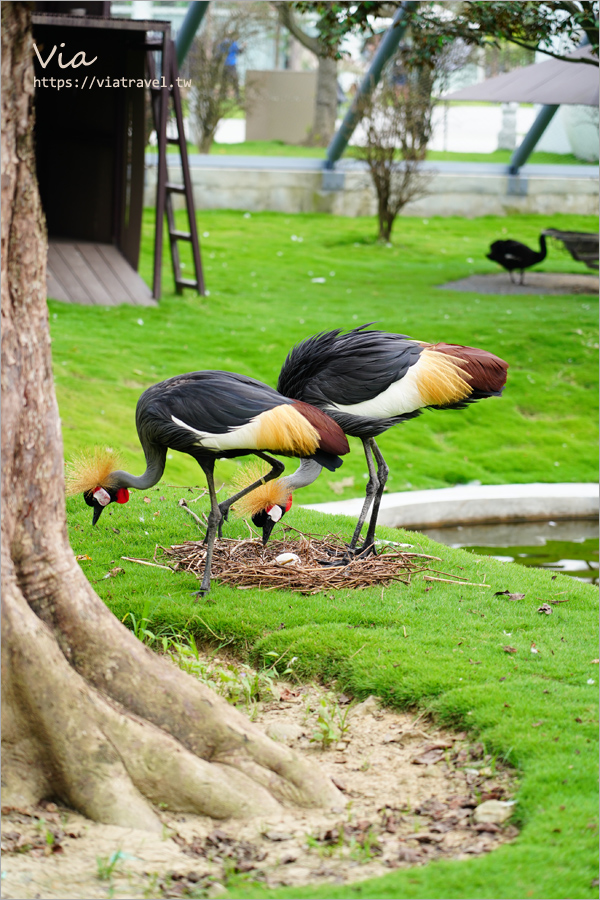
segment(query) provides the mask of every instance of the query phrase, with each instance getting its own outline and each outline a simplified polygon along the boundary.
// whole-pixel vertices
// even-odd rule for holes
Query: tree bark
[[[45,285],[46,247],[45,225],[36,183],[33,141],[33,78],[30,11],[28,3],[2,2],[2,229],[2,439],[2,697],[3,803],[22,807],[55,797],[88,816],[104,823],[158,830],[162,827],[154,805],[221,818],[269,813],[284,803],[312,806],[340,803],[340,795],[329,778],[288,748],[274,743],[217,695],[147,649],[110,613],[86,580],[69,546],[65,520],[62,440],[53,383]]]

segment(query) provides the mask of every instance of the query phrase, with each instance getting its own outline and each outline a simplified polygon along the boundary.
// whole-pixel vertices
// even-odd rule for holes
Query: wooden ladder
[[[161,41],[146,43],[149,79],[156,80],[156,68],[153,53],[158,50],[162,55],[162,69],[159,87],[150,87],[154,125],[158,141],[158,160],[153,295],[158,300],[161,292],[163,221],[166,213],[176,292],[182,295],[184,287],[195,289],[201,295],[206,295],[201,260],[200,247],[194,207],[193,192],[183,121],[180,87],[177,80],[179,74],[174,43],[166,33]],[[173,144],[179,147],[184,184],[176,184],[168,181],[167,161],[167,144]],[[178,241],[187,241],[191,243],[196,278],[182,278]],[[181,194],[185,196],[190,231],[180,231],[176,227],[172,198],[173,194]],[[172,99],[175,117],[176,137],[167,138],[167,125],[169,118],[169,99]]]

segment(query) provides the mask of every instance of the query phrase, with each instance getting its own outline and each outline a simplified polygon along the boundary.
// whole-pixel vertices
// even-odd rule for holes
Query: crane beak
[[[268,542],[269,538],[276,522],[269,516],[267,516],[265,523],[263,526],[262,542],[264,547]]]
[[[97,523],[104,508],[103,506],[97,505],[94,508],[92,523],[94,527]]]

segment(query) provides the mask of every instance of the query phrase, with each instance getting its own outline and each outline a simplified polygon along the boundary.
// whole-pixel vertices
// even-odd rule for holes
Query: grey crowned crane
[[[487,258],[498,263],[509,272],[511,283],[514,283],[512,271],[521,270],[520,284],[524,285],[524,270],[543,261],[547,256],[546,237],[542,233],[539,238],[540,244],[540,250],[536,251],[524,244],[514,240],[499,240],[492,243]]]
[[[280,372],[277,389],[286,395],[320,408],[336,421],[346,434],[359,437],[363,443],[369,474],[364,504],[348,550],[355,551],[371,502],[373,507],[365,541],[359,552],[374,552],[375,529],[382,495],[389,470],[374,438],[393,426],[417,416],[425,409],[460,409],[477,400],[501,395],[507,376],[507,363],[485,350],[444,343],[430,343],[411,339],[407,336],[368,329],[370,325],[363,325],[344,334],[339,330],[322,333],[301,342],[291,350]]]
[[[320,410],[299,400],[287,398],[265,384],[243,375],[220,371],[201,371],[174,377],[150,387],[140,396],[136,410],[136,427],[146,460],[146,471],[139,477],[114,468],[114,456],[100,452],[88,458],[83,457],[73,463],[68,478],[68,494],[83,493],[85,501],[94,509],[92,524],[96,524],[104,508],[111,502],[124,503],[129,499],[128,488],[144,490],[156,484],[163,474],[168,448],[186,453],[197,461],[205,473],[211,505],[206,536],[207,552],[205,569],[199,594],[209,591],[212,556],[216,534],[231,505],[250,491],[279,476],[284,470],[283,464],[267,454],[301,458],[300,466],[291,476],[278,479],[273,503],[266,496],[264,505],[255,510],[255,523],[262,527],[264,544],[273,526],[290,507],[292,492],[313,482],[324,467],[333,471],[342,464],[341,456],[350,450],[341,427]],[[268,473],[221,504],[217,500],[214,482],[215,459],[241,456],[254,453],[272,467]]]

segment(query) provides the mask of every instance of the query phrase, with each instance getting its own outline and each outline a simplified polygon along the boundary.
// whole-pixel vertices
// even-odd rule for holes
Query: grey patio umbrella
[[[471,100],[475,101],[532,103],[557,106],[564,104],[587,105],[597,107],[599,102],[599,79],[598,67],[587,63],[570,62],[552,58],[546,61],[517,69],[454,92],[445,96],[443,100]],[[585,46],[568,55],[573,59],[592,56],[591,47]]]

